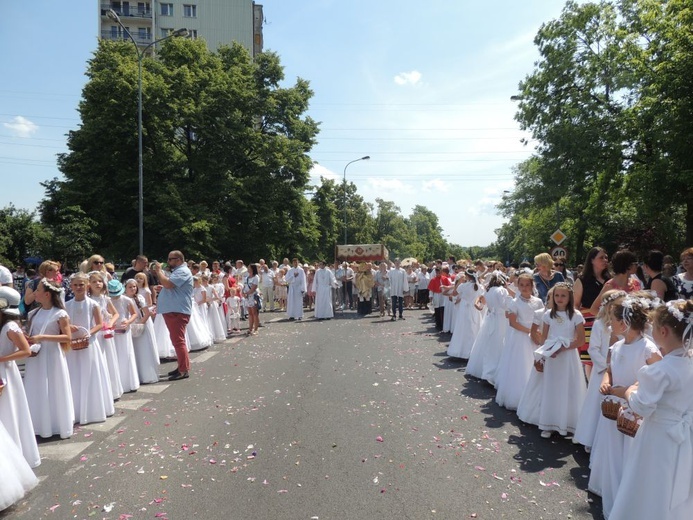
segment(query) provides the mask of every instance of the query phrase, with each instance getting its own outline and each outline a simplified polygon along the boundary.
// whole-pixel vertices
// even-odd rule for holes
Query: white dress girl
[[[602,508],[607,518],[613,506],[615,497],[621,481],[624,464],[628,457],[634,439],[621,433],[616,427],[615,422],[600,415],[593,443],[590,459],[590,478],[588,484],[588,489],[602,497]],[[611,368],[612,386],[629,387],[637,381],[638,372],[654,354],[658,354],[659,350],[651,340],[642,336],[637,340],[627,345],[624,340],[617,341],[611,348],[610,364]],[[650,449],[659,449],[656,445]]]
[[[629,520],[637,518],[664,520],[689,520],[693,509],[693,396],[693,359],[681,348],[665,355],[661,361],[641,368],[637,374],[638,390],[630,395],[629,407],[644,419],[633,442],[626,461],[621,482],[609,520]]]
[[[24,385],[35,433],[40,436],[46,438],[59,434],[62,439],[72,437],[75,414],[69,374],[65,353],[58,342],[43,340],[38,356],[25,359],[25,370]],[[58,320],[69,316],[64,309],[53,307],[49,309],[39,308],[30,313],[30,335],[58,335],[62,334]]]
[[[544,358],[544,369],[542,374],[536,371],[532,373],[518,405],[517,415],[524,422],[536,425],[543,431],[557,431],[564,436],[575,431],[586,392],[586,386],[577,349],[572,349],[560,352],[555,358],[549,356]],[[549,332],[543,347],[546,348],[559,342],[567,346],[575,339],[576,327],[585,322],[582,314],[576,310],[571,319],[566,311],[557,311],[554,319],[550,315],[551,311],[547,310],[544,314],[542,321],[549,326]]]
[[[516,410],[531,374],[534,370],[533,366],[535,345],[529,334],[508,326],[505,343],[498,366],[496,403],[510,410]],[[544,305],[538,297],[532,296],[527,300],[523,299],[518,292],[517,297],[510,302],[507,311],[514,315],[517,324],[530,329],[536,312],[544,310]]]
[[[123,393],[123,389],[121,381],[119,367],[114,338],[113,329],[99,331],[97,346],[102,351],[107,367],[113,400],[120,399]],[[110,299],[105,295],[92,295],[90,298],[98,304],[102,314],[102,320],[105,324],[110,323],[112,316],[108,311]]]
[[[231,331],[240,331],[240,298],[234,295],[228,297],[226,301],[228,309],[227,318],[227,329]]]
[[[131,299],[122,295],[117,297],[112,297],[112,303],[119,315],[116,325],[116,333],[114,334],[115,350],[117,355],[120,378],[122,387],[124,392],[132,392],[139,389],[140,383],[138,374],[133,342],[129,328],[123,331],[122,326],[123,322],[130,319],[132,310],[135,305]]]
[[[4,510],[21,499],[29,491],[38,485],[38,480],[24,458],[20,449],[14,442],[12,438],[6,430],[2,423],[0,423],[0,463],[0,473],[1,477],[0,494],[0,511]]]
[[[156,338],[153,323],[151,319],[147,319],[144,324],[144,330],[141,335],[132,338],[133,345],[139,380],[141,384],[149,384],[159,382],[158,368],[160,364]],[[146,314],[146,303],[143,295],[137,294],[135,304],[137,308],[138,317],[136,321],[140,323]]]
[[[611,329],[608,323],[603,319],[596,319],[592,328],[588,350],[593,366],[586,395],[575,432],[573,441],[588,448],[592,447],[595,435],[601,414],[601,403],[603,396],[599,391],[607,364],[606,360],[610,345]]]
[[[89,347],[78,350],[70,350],[66,353],[66,357],[70,378],[75,414],[75,421],[83,425],[98,422],[104,422],[107,416],[111,416],[115,413],[111,386],[106,361],[98,344],[96,336],[91,336]],[[66,303],[66,309],[70,317],[71,324],[79,327],[83,327],[89,331],[95,326],[94,319],[94,312],[100,312],[97,303],[87,297],[80,301],[73,299]]]
[[[205,288],[201,286],[197,286],[194,288],[193,295],[195,300],[195,304],[201,315],[203,322],[209,333],[213,338],[213,331],[211,323],[209,316],[207,301],[207,293]]]
[[[460,284],[457,289],[459,302],[457,312],[461,313],[460,317],[447,350],[447,355],[456,358],[469,359],[475,340],[480,328],[482,319],[482,313],[474,305],[475,300],[484,293],[483,285],[478,284],[476,291],[474,281],[469,281]]]
[[[225,341],[226,337],[226,328],[225,321],[222,317],[223,312],[220,312],[220,301],[215,289],[211,284],[203,288],[206,290],[208,306],[208,316],[214,341],[214,343],[219,343]]]
[[[213,345],[213,338],[207,325],[202,316],[202,307],[193,302],[191,316],[186,330],[189,340],[189,351],[198,351],[208,348]]]
[[[38,466],[41,462],[30,412],[20,372],[15,361],[8,361],[0,364],[0,377],[6,385],[0,400],[0,421],[5,427],[9,435],[21,450],[28,464],[33,468]],[[23,333],[17,321],[8,321],[0,332],[0,357],[9,356],[17,351],[16,347],[7,334],[11,331],[19,334]]]
[[[487,312],[476,340],[472,352],[479,346],[483,354],[482,359],[482,369],[481,378],[494,386],[497,386],[497,375],[498,367],[505,343],[505,338],[508,327],[508,320],[505,314],[510,299],[508,291],[503,287],[491,287],[483,297],[486,301]]]

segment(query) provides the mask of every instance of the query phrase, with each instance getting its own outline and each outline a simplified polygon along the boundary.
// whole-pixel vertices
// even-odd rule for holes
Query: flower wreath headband
[[[658,298],[649,299],[644,297],[627,295],[623,300],[621,304],[624,310],[623,315],[623,321],[627,327],[626,331],[630,330],[632,318],[635,311],[635,304],[639,305],[641,309],[645,312],[656,309],[662,305],[662,301]]]
[[[692,348],[693,350],[693,313],[688,312],[686,313],[682,312],[677,306],[680,302],[685,302],[685,300],[674,300],[666,303],[667,311],[678,321],[686,324],[682,337],[684,348],[688,351],[689,355],[693,355]]]
[[[44,289],[56,294],[60,294],[64,293],[64,289],[63,287],[59,287],[59,288],[52,284],[48,279],[44,277],[44,278],[41,279],[42,286],[43,284]]]
[[[615,292],[606,297],[601,303],[599,309],[600,313],[605,307],[613,302],[618,299],[627,296],[627,293],[624,291],[615,291]]]

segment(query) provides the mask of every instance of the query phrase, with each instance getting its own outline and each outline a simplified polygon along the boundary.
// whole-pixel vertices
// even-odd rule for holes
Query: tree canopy
[[[672,253],[693,242],[693,57],[693,4],[688,0],[634,0],[604,1],[594,3],[567,2],[560,17],[542,25],[534,41],[541,55],[532,72],[519,84],[520,101],[516,118],[523,129],[530,131],[537,144],[532,158],[515,167],[516,189],[499,204],[500,211],[510,219],[497,233],[499,254],[516,259],[550,247],[549,235],[559,226],[568,236],[568,247],[576,264],[581,261],[586,250],[596,243],[614,249],[624,245],[640,252],[655,247]]]

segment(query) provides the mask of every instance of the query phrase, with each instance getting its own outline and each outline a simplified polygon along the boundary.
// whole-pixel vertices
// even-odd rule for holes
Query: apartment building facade
[[[229,44],[233,41],[240,42],[253,57],[263,50],[263,7],[251,0],[177,0],[111,1],[97,0],[99,4],[99,34],[101,38],[116,40],[127,38],[120,26],[107,16],[108,9],[113,9],[139,46],[144,47],[178,29],[184,28],[188,29],[190,38],[205,40],[210,50],[216,50],[221,44]]]

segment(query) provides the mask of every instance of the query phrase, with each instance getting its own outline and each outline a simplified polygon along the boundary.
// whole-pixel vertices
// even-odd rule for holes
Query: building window
[[[198,37],[198,31],[195,29],[189,29],[188,32],[188,37],[191,39],[196,40]]]
[[[161,28],[161,37],[165,37],[169,36],[173,33],[174,29],[172,28]]]
[[[183,7],[183,16],[185,17],[196,18],[197,16],[197,12],[196,5],[188,4],[184,4]]]
[[[151,41],[151,28],[149,27],[140,27],[138,30],[138,34],[140,42],[147,42]]]
[[[173,16],[173,4],[171,3],[162,3],[161,5],[160,3],[161,11],[161,15],[164,16]]]

